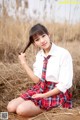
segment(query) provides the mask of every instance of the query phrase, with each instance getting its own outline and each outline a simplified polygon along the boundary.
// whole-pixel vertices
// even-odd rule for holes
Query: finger
[[[36,98],[36,95],[33,95],[32,98]]]

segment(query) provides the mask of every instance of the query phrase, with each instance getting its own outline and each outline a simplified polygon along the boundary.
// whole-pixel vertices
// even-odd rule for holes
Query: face
[[[33,36],[33,38],[35,46],[36,46],[42,49],[46,52],[50,49],[51,45],[50,40],[50,36],[46,34],[42,34],[42,35],[37,34]]]

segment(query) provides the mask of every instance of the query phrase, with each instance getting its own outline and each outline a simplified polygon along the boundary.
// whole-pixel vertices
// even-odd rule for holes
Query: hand
[[[22,65],[25,63],[26,63],[25,54],[26,53],[22,53],[19,55],[19,59]]]
[[[31,97],[34,98],[44,98],[44,94],[40,93],[41,94],[35,94]]]

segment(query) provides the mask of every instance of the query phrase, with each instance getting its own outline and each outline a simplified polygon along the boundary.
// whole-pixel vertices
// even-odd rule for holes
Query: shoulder
[[[55,55],[59,61],[60,59],[61,63],[63,61],[72,61],[72,57],[69,51],[66,49],[62,47],[58,46],[54,44],[54,49],[55,47],[54,52],[55,50]]]
[[[57,51],[58,55],[63,56],[71,56],[71,55],[68,49],[66,49],[62,47],[56,45],[56,53]]]

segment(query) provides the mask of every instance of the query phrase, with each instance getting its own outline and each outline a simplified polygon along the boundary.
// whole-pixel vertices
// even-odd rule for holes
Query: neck
[[[44,51],[45,55],[47,56],[51,48],[52,44],[52,42],[49,47],[45,50]]]

